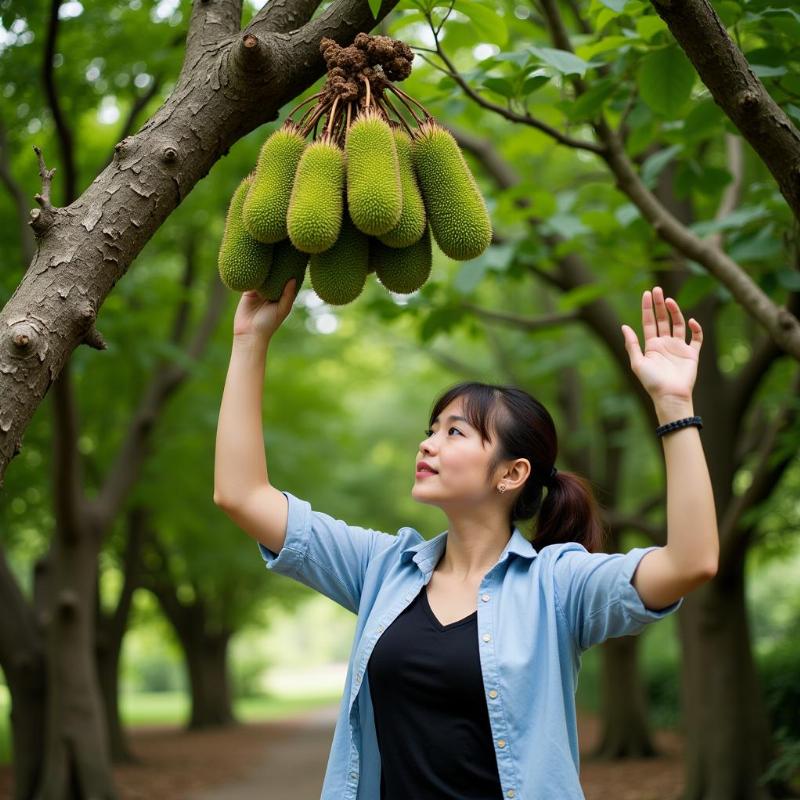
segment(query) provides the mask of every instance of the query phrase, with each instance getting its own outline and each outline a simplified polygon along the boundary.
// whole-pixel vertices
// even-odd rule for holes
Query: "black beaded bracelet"
[[[656,434],[660,437],[669,432],[689,426],[696,426],[699,428],[703,428],[701,416],[695,415],[666,423],[656,428]]]

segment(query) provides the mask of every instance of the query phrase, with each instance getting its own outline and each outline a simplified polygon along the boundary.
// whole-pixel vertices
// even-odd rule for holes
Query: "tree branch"
[[[757,528],[756,524],[741,525],[741,519],[745,512],[755,507],[765,499],[771,496],[785,471],[798,455],[792,448],[784,447],[779,459],[774,458],[779,437],[797,425],[800,414],[797,398],[800,391],[800,368],[795,374],[785,402],[775,415],[765,434],[761,436],[749,486],[742,494],[732,497],[719,526],[720,553],[718,573],[725,575],[737,558],[752,545]]]
[[[369,31],[375,23],[366,0],[338,0],[305,26],[288,34],[268,33],[257,50],[266,56],[255,75],[243,67],[239,58],[245,38],[235,33],[184,58],[184,68],[174,91],[136,134],[118,143],[113,161],[67,209],[60,210],[58,222],[42,237],[36,254],[18,289],[0,311],[0,478],[20,447],[23,433],[44,395],[87,330],[109,292],[162,223],[235,142],[263,123],[276,119],[282,106],[314,83],[325,70],[318,43],[323,34],[341,43],[350,41],[359,30]],[[232,23],[239,0],[212,1],[199,24],[211,26],[210,8]],[[381,19],[396,5],[395,0],[383,0]]]
[[[54,67],[54,59],[59,27],[59,10],[62,0],[50,0],[50,11],[45,46],[42,74],[46,97],[56,128],[64,169],[64,187],[65,205],[69,205],[77,195],[77,175],[74,154],[73,136],[62,109],[55,82]]]
[[[592,125],[598,137],[606,146],[598,152],[615,176],[617,188],[629,197],[660,237],[684,255],[702,265],[727,288],[745,310],[762,324],[780,347],[800,362],[800,321],[784,307],[778,307],[735,261],[709,241],[701,239],[678,220],[645,185],[629,158],[620,139],[601,116]],[[553,42],[558,49],[574,52],[555,0],[539,0],[545,8]],[[578,95],[586,89],[581,79],[575,78],[574,82]]]
[[[568,323],[583,321],[580,313],[575,311],[571,312],[556,312],[535,317],[530,317],[509,312],[497,311],[481,307],[466,301],[462,301],[459,306],[472,311],[478,316],[491,321],[499,322],[524,331],[536,331],[545,330]]]
[[[92,502],[94,514],[98,520],[97,531],[103,536],[110,524],[118,514],[131,488],[139,477],[141,468],[149,452],[153,428],[166,403],[189,375],[189,368],[175,364],[162,364],[155,368],[153,377],[145,391],[133,416],[122,445],[102,487]],[[210,296],[204,315],[186,352],[192,360],[198,360],[202,355],[216,327],[227,297],[226,289],[215,275],[211,282]],[[190,302],[187,291],[176,312],[171,339],[172,344],[178,345],[183,338]],[[189,285],[195,270],[193,245],[189,245],[187,253],[184,287]]]
[[[180,74],[179,83],[183,82],[199,64],[208,50],[229,39],[239,32],[241,25],[242,0],[192,0],[192,9],[187,32],[185,54]]]
[[[309,21],[320,4],[320,0],[269,0],[253,18],[248,26],[248,30],[258,33],[271,32],[289,33],[303,26]]]
[[[561,144],[580,150],[584,150],[602,155],[603,147],[593,142],[573,138],[563,133],[535,117],[529,114],[519,114],[484,98],[476,92],[457,70],[440,46],[437,38],[436,42],[437,54],[447,66],[447,70],[441,70],[457,83],[472,100],[480,106],[497,114],[502,117],[511,121],[525,124],[547,135]]]
[[[14,205],[19,232],[19,239],[22,257],[25,268],[29,265],[35,254],[35,240],[30,227],[27,223],[29,204],[26,194],[21,185],[14,177],[11,171],[11,161],[8,148],[7,133],[4,126],[0,120],[0,180],[8,191]]]
[[[729,36],[724,25],[708,0],[651,0],[654,9],[665,22],[718,104],[741,132],[772,174],[795,217],[800,221],[800,133],[788,116],[769,94],[761,81],[753,72],[743,54]]]

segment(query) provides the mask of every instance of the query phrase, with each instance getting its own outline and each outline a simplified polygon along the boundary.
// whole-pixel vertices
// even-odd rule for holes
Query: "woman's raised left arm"
[[[699,430],[695,425],[667,432],[662,437],[667,477],[667,545],[643,556],[632,582],[647,608],[660,608],[670,604],[716,574],[719,555],[719,541],[713,493]],[[645,352],[641,351],[636,333],[625,324],[622,330],[633,370],[653,400],[659,425],[694,415],[692,396],[702,340],[702,328],[696,320],[690,318],[691,342],[685,343],[686,326],[678,304],[673,298],[664,298],[661,286],[643,293],[642,306]]]

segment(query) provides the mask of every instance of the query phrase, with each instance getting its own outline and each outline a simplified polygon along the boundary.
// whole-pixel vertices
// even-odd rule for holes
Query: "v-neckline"
[[[423,603],[424,607],[430,619],[439,630],[444,631],[463,624],[471,620],[472,618],[477,616],[477,608],[464,618],[445,625],[441,623],[435,615],[431,606],[428,600],[427,589],[427,585],[422,586]]]

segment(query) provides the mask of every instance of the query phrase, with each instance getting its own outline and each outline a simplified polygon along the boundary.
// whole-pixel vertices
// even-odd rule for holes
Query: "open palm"
[[[638,338],[633,329],[627,325],[621,326],[632,369],[652,398],[668,397],[690,398],[696,377],[700,350],[702,343],[702,328],[696,320],[690,317],[691,341],[686,343],[686,327],[683,316],[677,303],[673,298],[664,298],[662,287],[656,286],[653,291],[647,290],[642,295],[642,321],[644,333],[645,351],[641,351]],[[670,319],[673,327],[670,332]]]

